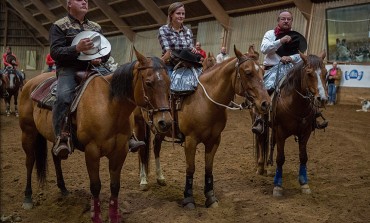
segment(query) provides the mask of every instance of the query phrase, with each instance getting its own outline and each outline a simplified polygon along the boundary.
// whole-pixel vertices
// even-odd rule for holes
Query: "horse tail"
[[[47,141],[39,132],[36,137],[35,146],[36,150],[35,151],[35,155],[36,167],[38,182],[42,185],[44,185],[46,181],[47,165]]]

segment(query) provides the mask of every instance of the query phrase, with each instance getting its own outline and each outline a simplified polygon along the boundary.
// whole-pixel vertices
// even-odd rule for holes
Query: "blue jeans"
[[[66,116],[67,111],[69,111],[77,84],[76,79],[75,81],[76,70],[72,68],[60,68],[57,72],[57,85],[56,98],[57,98],[52,110],[53,114],[53,124],[54,132],[55,136],[60,136],[63,120]]]
[[[328,89],[329,103],[333,103],[333,105],[336,101],[336,94],[337,88],[335,84],[333,83],[329,84],[328,85]]]

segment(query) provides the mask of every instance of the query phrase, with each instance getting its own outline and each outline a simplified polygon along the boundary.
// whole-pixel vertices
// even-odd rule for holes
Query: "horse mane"
[[[112,79],[110,86],[110,94],[112,98],[115,97],[122,98],[127,97],[131,97],[133,92],[132,84],[133,78],[133,73],[134,65],[135,65],[137,61],[136,60],[132,62],[124,64],[114,71]]]
[[[133,91],[132,85],[133,77],[133,73],[134,67],[137,62],[137,60],[133,61],[134,62],[124,64],[114,71],[112,79],[110,86],[111,97],[116,97],[121,98],[128,97],[132,97]],[[151,59],[152,63],[151,70],[152,68],[155,72],[161,69],[166,69],[164,62],[159,58],[157,57],[147,57]]]
[[[322,60],[316,55],[311,55],[310,53],[307,58],[307,65],[304,64],[303,61],[300,62],[294,66],[293,67],[288,73],[285,80],[283,82],[281,86],[281,88],[285,87],[288,91],[292,91],[292,90],[296,89],[296,86],[300,86],[302,75],[304,75],[303,69],[307,66],[311,66],[314,71],[322,66],[323,64]]]

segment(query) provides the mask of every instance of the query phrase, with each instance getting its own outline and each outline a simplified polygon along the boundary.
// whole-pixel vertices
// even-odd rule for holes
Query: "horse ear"
[[[211,57],[211,53],[209,51],[208,53],[208,57]]]
[[[254,47],[254,45],[253,44],[249,46],[248,53],[252,55],[253,54],[255,54]]]
[[[324,49],[319,55],[320,59],[321,57],[323,61],[324,60],[326,56],[326,52]]]
[[[147,62],[147,58],[138,52],[135,47],[133,47],[136,57],[140,64],[146,64]]]
[[[242,57],[244,55],[237,49],[236,48],[235,44],[234,47],[234,52],[236,56],[238,59]]]
[[[299,51],[300,56],[304,62],[304,64],[307,64],[307,56],[301,52]]]

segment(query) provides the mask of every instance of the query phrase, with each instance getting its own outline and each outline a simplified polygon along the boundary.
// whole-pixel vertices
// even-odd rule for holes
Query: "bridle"
[[[250,106],[253,106],[255,103],[255,97],[254,97],[250,94],[248,92],[243,84],[242,80],[241,82],[240,66],[245,62],[250,60],[254,63],[255,63],[253,58],[247,57],[241,60],[238,59],[237,63],[235,64],[236,68],[237,79],[239,79],[240,84],[242,91],[243,94],[244,92],[244,96],[249,103]]]
[[[149,119],[148,123],[151,124],[153,123],[154,114],[160,112],[164,113],[165,112],[169,112],[172,110],[168,107],[162,107],[156,108],[150,101],[148,96],[147,95],[146,90],[144,84],[144,79],[143,75],[141,71],[143,71],[148,69],[152,69],[155,67],[151,66],[141,66],[143,67],[138,67],[137,69],[142,81],[142,88],[145,105],[143,106],[139,106],[142,110],[146,111],[147,114]],[[159,69],[166,69],[165,67],[161,67]]]

